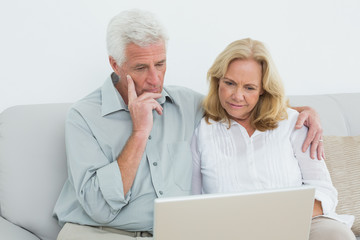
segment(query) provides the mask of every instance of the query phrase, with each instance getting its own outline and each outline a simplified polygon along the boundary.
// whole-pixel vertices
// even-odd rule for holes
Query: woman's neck
[[[251,126],[250,119],[251,118],[246,118],[248,119],[234,119],[234,121],[235,121],[245,128],[250,138],[252,136],[256,129],[255,128]]]

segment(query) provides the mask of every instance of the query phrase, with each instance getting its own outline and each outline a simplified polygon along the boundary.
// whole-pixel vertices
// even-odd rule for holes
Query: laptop
[[[308,240],[311,222],[314,200],[315,188],[302,186],[298,188],[293,188],[248,192],[229,194],[210,194],[156,199],[154,203],[154,239],[157,240],[212,240],[233,239],[256,240],[268,239],[281,240]]]

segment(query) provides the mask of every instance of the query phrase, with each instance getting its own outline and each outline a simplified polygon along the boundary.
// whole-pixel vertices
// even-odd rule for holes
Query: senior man
[[[68,167],[68,177],[56,204],[54,214],[63,227],[57,239],[127,239],[152,238],[154,198],[185,195],[190,195],[192,162],[190,142],[194,129],[202,117],[201,103],[203,96],[183,87],[163,87],[164,77],[166,70],[166,47],[167,37],[164,29],[151,13],[133,10],[123,12],[113,18],[109,24],[107,34],[107,44],[109,59],[113,72],[101,87],[73,105],[70,109],[66,121],[66,144]],[[322,133],[317,115],[313,110],[305,108],[298,119],[299,125],[306,121],[310,128],[309,138],[304,144],[305,150],[312,140],[313,153],[318,147],[318,154],[323,154],[322,144],[317,145]]]

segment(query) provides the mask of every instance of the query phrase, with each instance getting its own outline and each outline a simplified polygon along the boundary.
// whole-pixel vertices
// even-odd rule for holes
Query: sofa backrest
[[[344,94],[336,94],[291,96],[289,97],[291,106],[310,106],[318,112],[320,116],[324,132],[323,131],[323,135],[332,136],[355,136],[360,135],[360,93],[348,93]]]
[[[41,105],[32,105],[11,107],[0,114],[0,212],[3,217],[19,226],[24,228],[38,236],[41,239],[55,240],[60,228],[56,220],[52,216],[53,208],[65,180],[67,176],[64,140],[64,127],[66,112],[71,104],[43,104]]]

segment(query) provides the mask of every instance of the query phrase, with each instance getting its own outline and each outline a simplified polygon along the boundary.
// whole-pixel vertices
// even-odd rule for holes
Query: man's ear
[[[115,59],[111,56],[109,56],[109,62],[114,72],[119,76],[120,76],[120,68],[117,63]]]

